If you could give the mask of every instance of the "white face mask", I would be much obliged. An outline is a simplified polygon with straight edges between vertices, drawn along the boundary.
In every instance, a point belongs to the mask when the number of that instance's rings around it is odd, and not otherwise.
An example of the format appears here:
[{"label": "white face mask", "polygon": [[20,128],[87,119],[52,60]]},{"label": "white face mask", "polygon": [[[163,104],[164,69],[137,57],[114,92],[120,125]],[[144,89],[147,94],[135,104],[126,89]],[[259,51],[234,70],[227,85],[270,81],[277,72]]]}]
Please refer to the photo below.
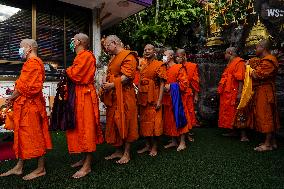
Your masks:
[{"label": "white face mask", "polygon": [[165,64],[168,60],[168,57],[167,56],[163,56],[163,61]]},{"label": "white face mask", "polygon": [[24,49],[26,48],[22,47],[18,49],[20,50],[18,52],[21,59],[24,59],[25,57]]}]

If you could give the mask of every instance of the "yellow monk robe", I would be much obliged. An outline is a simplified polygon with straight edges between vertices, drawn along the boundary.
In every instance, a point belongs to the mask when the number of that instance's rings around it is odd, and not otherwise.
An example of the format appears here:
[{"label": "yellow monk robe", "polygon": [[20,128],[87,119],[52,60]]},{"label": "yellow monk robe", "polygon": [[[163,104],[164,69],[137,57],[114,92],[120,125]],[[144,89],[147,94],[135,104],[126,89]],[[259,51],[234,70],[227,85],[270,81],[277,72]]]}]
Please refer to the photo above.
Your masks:
[{"label": "yellow monk robe", "polygon": [[43,62],[38,57],[34,57],[28,59],[24,64],[19,78],[15,84],[15,89],[19,91],[20,95],[15,101],[13,105],[14,112],[13,116],[14,124],[14,149],[16,157],[22,159],[29,159],[39,157],[45,154],[47,149],[51,149],[52,145],[50,135],[48,129],[48,120],[46,111],[45,106],[46,106],[42,91],[45,78],[45,74]]},{"label": "yellow monk robe", "polygon": [[200,91],[199,79],[198,68],[197,64],[189,62],[188,62],[183,66],[186,68],[187,74],[188,79],[190,87],[187,92],[188,96],[187,105],[189,112],[191,124],[193,126],[195,126],[197,123],[194,107],[194,95],[193,91],[198,92]]},{"label": "yellow monk robe", "polygon": [[246,69],[244,82],[242,92],[241,99],[239,104],[237,108],[238,110],[241,109],[245,108],[247,106],[253,95],[252,83],[252,79],[251,74],[253,70],[250,66],[251,65],[246,65]]},{"label": "yellow monk robe", "polygon": [[258,65],[257,64],[252,66],[255,70],[254,72],[257,78],[253,80],[253,88],[254,94],[252,99],[253,107],[252,111],[253,117],[252,123],[254,128],[259,132],[264,133],[268,133],[276,131],[280,127],[278,114],[276,104],[276,100],[275,79],[279,66],[277,59],[272,55],[268,55],[261,59]]},{"label": "yellow monk robe", "polygon": [[249,118],[247,115],[251,110],[251,100],[253,95],[252,80],[251,74],[253,70],[250,65],[246,65],[246,68],[244,82],[242,90],[241,98],[237,108],[234,124],[234,127],[238,129],[251,128],[251,124],[247,124],[249,123]]},{"label": "yellow monk robe", "polygon": [[175,137],[179,136],[188,132],[192,127],[190,120],[189,112],[188,110],[186,100],[187,102],[187,96],[186,92],[189,86],[186,70],[181,64],[174,64],[174,65],[167,69],[167,84],[173,83],[175,82],[179,84],[180,89],[182,98],[183,106],[187,120],[187,125],[182,128],[177,129],[173,112],[172,102],[170,92],[165,92],[163,97],[164,113],[164,121],[163,125],[164,133],[165,135]]},{"label": "yellow monk robe", "polygon": [[160,85],[162,80],[166,81],[166,66],[163,62],[155,60],[149,63],[145,60],[140,66],[139,77],[140,78],[139,85],[139,91],[138,100],[140,116],[140,135],[145,137],[154,136],[158,136],[162,135],[163,131],[162,112],[162,108],[156,111],[156,104],[159,98],[160,90]]},{"label": "yellow monk robe", "polygon": [[75,85],[75,116],[76,122],[75,129],[69,130],[66,133],[69,153],[73,153],[92,152],[96,151],[96,145],[103,142],[103,136],[102,131],[100,126],[99,107],[99,103],[94,84],[94,79],[96,68],[96,60],[92,52],[85,50],[81,50],[77,55],[74,60],[73,64],[66,71],[67,75],[72,81]]},{"label": "yellow monk robe", "polygon": [[[136,54],[134,52],[127,50],[123,50],[117,55],[111,61],[108,66],[106,82],[114,82],[115,88],[111,90],[103,92],[101,98],[102,102],[107,106],[106,113],[106,131],[105,136],[106,142],[115,146],[121,146],[125,142],[133,142],[139,138],[138,132],[137,109],[135,92],[133,84],[133,79],[134,79],[137,66]],[[128,79],[125,84],[121,84],[121,75],[125,75]]]},{"label": "yellow monk robe", "polygon": [[228,64],[225,70],[219,83],[218,90],[218,94],[219,92],[220,96],[219,117],[218,124],[220,128],[225,128],[232,129],[234,124],[234,121],[238,104],[237,103],[237,98],[239,86],[239,82],[244,80],[245,74],[245,61],[239,57],[236,57]]}]

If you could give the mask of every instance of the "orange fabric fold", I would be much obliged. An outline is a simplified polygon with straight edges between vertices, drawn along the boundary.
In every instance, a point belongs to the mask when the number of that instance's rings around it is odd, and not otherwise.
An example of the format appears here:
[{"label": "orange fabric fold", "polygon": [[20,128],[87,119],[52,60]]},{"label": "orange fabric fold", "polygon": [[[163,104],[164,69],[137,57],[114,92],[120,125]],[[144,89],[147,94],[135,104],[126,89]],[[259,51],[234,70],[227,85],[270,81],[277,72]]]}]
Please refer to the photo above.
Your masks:
[{"label": "orange fabric fold", "polygon": [[123,141],[126,137],[125,129],[126,131],[125,115],[123,99],[123,95],[122,88],[121,78],[119,77],[114,80],[114,84],[116,91],[117,106],[118,116],[117,125],[120,135]]},{"label": "orange fabric fold", "polygon": [[24,64],[19,78],[16,82],[15,89],[19,91],[20,95],[14,102],[13,106],[14,114],[13,112],[14,132],[14,149],[16,157],[23,159],[28,159],[40,157],[45,154],[47,149],[51,149],[52,147],[51,139],[50,134],[48,130],[48,120],[46,111],[45,106],[45,100],[42,92],[45,75],[43,62],[37,57],[32,57],[27,60]]},{"label": "orange fabric fold", "polygon": [[164,134],[168,136],[176,137],[186,133],[192,128],[192,124],[191,126],[189,111],[187,105],[187,97],[188,95],[186,91],[188,91],[189,85],[186,69],[182,65],[178,64],[173,65],[167,69],[167,81],[166,83],[168,84],[176,82],[178,83],[181,91],[183,105],[187,120],[187,124],[185,127],[177,129],[174,117],[171,97],[169,92],[165,93],[163,98],[164,112],[164,123],[163,121],[164,127],[163,125]]},{"label": "orange fabric fold", "polygon": [[271,55],[268,55],[264,57],[256,64],[254,66],[256,78],[253,78],[252,82],[254,94],[252,100],[252,111],[250,111],[248,117],[252,118],[250,123],[256,131],[263,133],[269,133],[274,132],[278,130],[280,126],[279,122],[279,118],[277,110],[276,93],[275,84],[275,80],[279,66],[278,62],[275,56]]},{"label": "orange fabric fold", "polygon": [[96,151],[96,145],[103,143],[103,135],[100,123],[99,106],[99,102],[98,98],[94,84],[94,79],[96,68],[96,60],[92,52],[87,50],[83,50],[78,53],[74,60],[72,65],[66,71],[67,75],[75,84],[75,114],[76,122],[75,129],[69,130],[66,132],[66,136],[68,147],[69,153],[73,153],[92,152]]},{"label": "orange fabric fold", "polygon": [[147,62],[147,60],[143,60],[140,64],[139,75],[140,79],[138,87],[139,88],[138,99],[139,108],[140,116],[140,126],[139,131],[140,135],[145,137],[154,136],[158,136],[162,135],[163,129],[162,113],[162,109],[156,110],[156,104],[159,98],[161,81],[166,81],[166,65],[159,61],[155,60]]},{"label": "orange fabric fold", "polygon": [[219,117],[218,124],[220,128],[225,128],[232,129],[233,127],[238,104],[236,102],[238,93],[239,83],[239,82],[243,82],[245,75],[245,61],[239,57],[236,57],[228,64],[223,73],[218,88],[218,92],[220,96]]},{"label": "orange fabric fold", "polygon": [[14,120],[13,122],[14,117],[13,115],[13,111],[8,111],[6,114],[5,124],[4,129],[9,130],[13,130],[15,129]]},{"label": "orange fabric fold", "polygon": [[[135,74],[137,67],[137,60],[136,53],[132,52],[128,50],[123,50],[111,60],[108,66],[106,81],[109,82],[114,82],[115,88],[104,92],[104,97],[103,101],[107,107],[106,112],[106,129],[105,136],[106,142],[115,146],[121,146],[125,142],[132,142],[138,139],[138,131],[137,114],[136,97],[133,85]],[[120,79],[123,74],[128,78],[126,83],[121,84],[121,79]]]},{"label": "orange fabric fold", "polygon": [[185,69],[186,68],[188,79],[190,86],[189,91],[188,89],[188,94],[187,98],[188,98],[187,102],[187,106],[189,111],[190,117],[191,125],[194,126],[197,124],[197,121],[194,108],[194,95],[193,91],[198,92],[200,91],[199,79],[198,68],[197,64],[190,62],[188,62],[184,64]]}]

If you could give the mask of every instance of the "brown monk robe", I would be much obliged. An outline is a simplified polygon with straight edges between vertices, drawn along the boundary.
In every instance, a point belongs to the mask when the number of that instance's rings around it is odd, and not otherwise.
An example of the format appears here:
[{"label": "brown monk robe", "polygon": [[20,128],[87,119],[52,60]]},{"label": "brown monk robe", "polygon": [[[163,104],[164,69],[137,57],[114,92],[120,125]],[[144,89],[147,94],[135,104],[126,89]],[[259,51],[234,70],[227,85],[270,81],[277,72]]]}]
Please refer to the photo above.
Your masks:
[{"label": "brown monk robe", "polygon": [[[129,162],[130,158],[130,143],[138,139],[138,132],[137,111],[136,98],[133,83],[137,66],[136,53],[124,49],[121,41],[116,35],[111,35],[106,38],[104,45],[106,50],[110,54],[115,56],[108,65],[106,82],[102,85],[103,91],[101,94],[101,99],[107,107],[106,112],[106,131],[105,136],[106,142],[116,147],[116,151],[111,155],[105,158],[108,160],[117,158],[121,158],[116,162],[119,164],[124,164]],[[122,152],[120,148],[124,146],[124,152]]]},{"label": "brown monk robe", "polygon": [[144,60],[140,61],[139,68],[139,82],[138,86],[139,90],[138,96],[138,100],[140,116],[140,136],[147,137],[146,146],[142,149],[137,151],[139,153],[150,152],[149,155],[152,156],[157,156],[157,137],[163,134],[162,110],[161,105],[164,87],[164,83],[166,80],[166,65],[162,62],[155,59],[155,48],[152,44],[147,44],[144,49]]},{"label": "brown monk robe", "polygon": [[[191,125],[194,127],[195,126],[199,126],[199,125],[196,118],[194,106],[198,103],[198,94],[200,91],[199,79],[198,68],[197,64],[191,62],[187,62],[186,53],[184,49],[178,49],[176,52],[176,59],[177,63],[181,64],[186,68],[188,81],[190,86],[186,94],[188,95],[187,105],[189,112]],[[191,137],[192,133],[189,133],[188,139],[190,140],[188,141],[193,141],[195,140]]]},{"label": "brown monk robe", "polygon": [[254,70],[251,73],[253,80],[252,82],[254,94],[252,98],[252,102],[253,106],[251,113],[253,118],[252,124],[256,131],[263,133],[266,135],[265,141],[253,150],[260,151],[267,151],[277,148],[275,133],[280,126],[279,123],[279,119],[277,111],[276,102],[275,80],[277,73],[279,65],[277,60],[274,56],[270,54],[270,40],[262,40],[257,44],[256,49],[256,55],[261,58],[259,64],[252,66]]},{"label": "brown monk robe", "polygon": [[[185,136],[192,127],[189,116],[189,112],[187,106],[187,95],[186,93],[189,86],[186,70],[181,64],[174,64],[174,51],[168,50],[164,52],[163,60],[167,65],[167,81],[165,87],[165,93],[163,97],[164,113],[164,134],[173,138],[168,145],[163,146],[166,148],[174,147],[178,146],[177,151],[184,150],[186,147]],[[170,93],[170,83],[178,83],[181,93],[183,107],[187,121],[187,124],[183,127],[177,129],[173,111],[172,101]],[[180,141],[179,146],[176,139],[177,137]]]},{"label": "brown monk robe", "polygon": [[50,135],[48,129],[48,121],[45,106],[45,100],[42,91],[45,78],[45,74],[43,62],[37,56],[37,49],[38,47],[36,41],[32,39],[25,39],[21,41],[19,53],[22,59],[27,59],[23,66],[20,76],[15,85],[15,90],[11,96],[7,100],[7,104],[13,104],[13,108],[14,112],[13,116],[14,128],[14,151],[16,156],[19,160],[15,167],[7,172],[0,175],[0,176],[19,175],[23,174],[23,168],[24,160],[35,158],[38,158],[38,168],[22,178],[25,180],[30,180],[42,176],[46,174],[44,162],[44,156],[47,149],[51,149],[52,147]]},{"label": "brown monk robe", "polygon": [[[219,128],[231,129],[230,133],[223,134],[223,136],[232,136],[236,135],[236,131],[233,128],[236,113],[239,102],[241,97],[243,82],[245,75],[245,61],[241,58],[237,56],[237,51],[235,47],[231,47],[226,50],[225,55],[225,59],[228,60],[228,64],[223,73],[218,87],[218,92],[220,96],[219,118],[218,123]],[[246,136],[245,131],[242,131],[241,141],[246,141],[248,140]]]},{"label": "brown monk robe", "polygon": [[74,60],[72,65],[66,71],[67,75],[75,85],[75,129],[69,130],[66,133],[66,135],[69,153],[73,154],[84,153],[84,158],[78,162],[72,165],[72,167],[77,167],[82,166],[80,170],[75,173],[72,177],[75,178],[80,178],[86,176],[91,170],[92,152],[96,151],[96,145],[103,142],[103,136],[102,131],[100,126],[98,98],[96,92],[94,84],[94,80],[96,68],[96,61],[93,53],[87,50],[89,43],[89,38],[86,34],[80,33],[75,35],[72,41],[74,45],[74,50],[77,54]]}]

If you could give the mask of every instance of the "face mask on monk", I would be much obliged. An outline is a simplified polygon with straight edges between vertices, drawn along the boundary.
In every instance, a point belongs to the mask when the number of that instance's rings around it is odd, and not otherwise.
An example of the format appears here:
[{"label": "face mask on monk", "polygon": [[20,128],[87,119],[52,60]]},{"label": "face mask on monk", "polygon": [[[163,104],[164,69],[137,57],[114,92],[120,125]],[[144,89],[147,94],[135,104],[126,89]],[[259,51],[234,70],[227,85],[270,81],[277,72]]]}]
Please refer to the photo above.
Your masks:
[{"label": "face mask on monk", "polygon": [[75,46],[74,42],[75,42],[73,38],[70,43],[70,50],[73,52],[75,52]]},{"label": "face mask on monk", "polygon": [[25,58],[24,47],[19,48],[19,51],[18,52],[21,59],[24,59]]},{"label": "face mask on monk", "polygon": [[163,61],[164,63],[168,62],[168,57],[167,56],[163,56]]},{"label": "face mask on monk", "polygon": [[21,47],[19,50],[19,55],[21,58],[22,59],[26,59],[28,55],[29,54],[30,54],[32,50],[31,47],[26,47],[28,46],[24,47]]}]

